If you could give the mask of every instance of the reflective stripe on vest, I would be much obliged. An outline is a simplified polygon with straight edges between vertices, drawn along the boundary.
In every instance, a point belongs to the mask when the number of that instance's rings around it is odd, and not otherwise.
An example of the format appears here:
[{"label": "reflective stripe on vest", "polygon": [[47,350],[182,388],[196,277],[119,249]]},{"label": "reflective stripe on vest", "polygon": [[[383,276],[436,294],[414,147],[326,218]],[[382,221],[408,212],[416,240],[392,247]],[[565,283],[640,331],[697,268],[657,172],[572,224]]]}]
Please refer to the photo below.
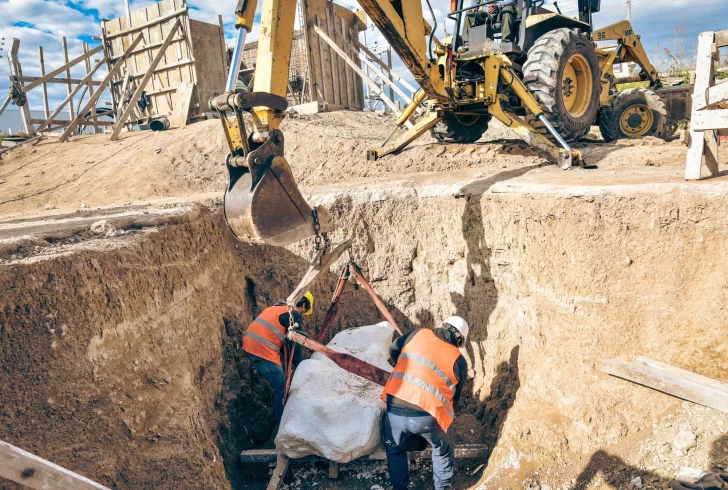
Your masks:
[{"label": "reflective stripe on vest", "polygon": [[267,308],[251,323],[246,332],[243,339],[243,350],[258,357],[262,358],[280,365],[280,353],[285,337],[285,328],[281,323],[279,319],[280,315],[286,313],[289,308],[285,305],[280,305]]},{"label": "reflective stripe on vest", "polygon": [[430,330],[420,330],[403,347],[397,363],[385,386],[382,396],[383,401],[390,395],[417,406],[434,417],[443,430],[448,430],[454,418],[453,400],[457,383],[454,371],[454,364],[461,355],[458,348],[440,339]]}]

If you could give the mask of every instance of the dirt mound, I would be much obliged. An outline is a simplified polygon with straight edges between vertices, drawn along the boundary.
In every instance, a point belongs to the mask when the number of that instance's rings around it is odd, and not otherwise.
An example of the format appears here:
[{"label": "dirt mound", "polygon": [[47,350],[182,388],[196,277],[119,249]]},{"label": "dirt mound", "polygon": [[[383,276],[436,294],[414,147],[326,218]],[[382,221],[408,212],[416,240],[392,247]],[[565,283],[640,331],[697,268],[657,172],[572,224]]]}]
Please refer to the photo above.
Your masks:
[{"label": "dirt mound", "polygon": [[[32,147],[12,151],[0,161],[0,217],[9,217],[56,214],[86,207],[119,206],[127,203],[167,200],[200,200],[200,194],[220,198],[229,180],[224,164],[227,148],[222,129],[216,119],[190,125],[183,129],[158,133],[146,132],[124,133],[118,142],[110,142],[107,135],[80,136],[67,144],[49,138]],[[439,177],[449,173],[471,171],[470,175],[491,175],[507,170],[537,167],[546,163],[544,157],[515,137],[495,120],[480,142],[470,145],[439,145],[427,134],[400,154],[372,162],[365,159],[366,150],[378,146],[392,127],[391,117],[372,113],[335,112],[308,116],[290,117],[283,121],[286,155],[303,190],[344,183],[355,185],[378,183],[410,177],[427,176]],[[605,184],[629,181],[637,182],[676,181],[681,177],[686,149],[677,142],[663,145],[603,144],[580,145],[589,163],[600,165],[600,170],[589,175],[566,175],[555,167],[547,167],[522,177],[536,181],[588,184]]]}]

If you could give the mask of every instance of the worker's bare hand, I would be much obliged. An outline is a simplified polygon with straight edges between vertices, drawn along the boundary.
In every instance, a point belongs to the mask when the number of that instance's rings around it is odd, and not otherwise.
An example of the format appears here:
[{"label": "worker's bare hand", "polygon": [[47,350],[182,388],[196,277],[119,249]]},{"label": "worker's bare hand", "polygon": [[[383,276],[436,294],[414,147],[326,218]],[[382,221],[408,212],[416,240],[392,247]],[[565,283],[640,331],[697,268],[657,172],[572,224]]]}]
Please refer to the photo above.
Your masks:
[{"label": "worker's bare hand", "polygon": [[498,8],[496,4],[489,4],[487,8],[488,13],[492,14],[497,12]]}]

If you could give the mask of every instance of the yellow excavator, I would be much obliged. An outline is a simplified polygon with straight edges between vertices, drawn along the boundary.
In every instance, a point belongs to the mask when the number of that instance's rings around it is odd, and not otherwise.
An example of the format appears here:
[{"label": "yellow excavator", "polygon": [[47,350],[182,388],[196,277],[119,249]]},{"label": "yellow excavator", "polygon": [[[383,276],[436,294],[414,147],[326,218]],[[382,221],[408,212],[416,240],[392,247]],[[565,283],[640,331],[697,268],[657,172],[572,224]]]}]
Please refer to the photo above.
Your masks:
[{"label": "yellow excavator", "polygon": [[[382,146],[368,151],[368,159],[377,159],[400,150],[429,130],[441,142],[468,143],[478,140],[486,130],[490,119],[495,117],[532,146],[546,153],[552,161],[566,168],[584,163],[580,152],[571,149],[567,141],[575,141],[586,134],[604,106],[608,108],[613,88],[612,66],[615,62],[637,60],[651,79],[658,79],[630,26],[621,24],[592,33],[591,14],[599,10],[599,0],[578,0],[578,19],[543,9],[544,0],[519,0],[514,26],[518,32],[516,42],[498,42],[497,19],[489,15],[482,24],[469,28],[466,42],[462,34],[464,15],[484,11],[497,0],[485,0],[465,8],[463,0],[452,0],[448,17],[456,23],[455,35],[439,40],[434,34],[438,24],[433,12],[432,26],[424,17],[421,0],[359,0],[359,4],[397,53],[421,88],[401,115],[393,131]],[[326,208],[311,208],[300,193],[284,153],[284,136],[279,127],[287,108],[286,91],[297,0],[263,0],[254,84],[250,93],[235,90],[246,34],[251,30],[258,0],[240,0],[236,12],[237,34],[225,93],[212,99],[211,105],[219,114],[231,150],[226,162],[230,177],[224,207],[227,223],[238,238],[282,246],[315,236],[318,250],[327,249],[326,233],[334,228]],[[426,108],[410,128],[388,143],[422,105]],[[597,49],[593,35],[599,40],[618,40],[616,49]],[[626,116],[627,127],[648,125],[631,113]],[[243,112],[252,114],[252,130],[248,133],[243,122]]]}]

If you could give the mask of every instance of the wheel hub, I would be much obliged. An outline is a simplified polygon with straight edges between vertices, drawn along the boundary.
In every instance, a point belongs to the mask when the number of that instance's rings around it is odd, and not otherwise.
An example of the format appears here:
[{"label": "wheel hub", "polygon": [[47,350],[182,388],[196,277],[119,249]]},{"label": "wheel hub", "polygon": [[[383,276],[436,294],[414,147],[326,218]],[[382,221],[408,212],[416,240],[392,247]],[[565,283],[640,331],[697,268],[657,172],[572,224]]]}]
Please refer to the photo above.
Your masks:
[{"label": "wheel hub", "polygon": [[653,125],[654,121],[654,116],[652,110],[644,104],[634,104],[624,110],[620,117],[620,128],[622,133],[627,137],[634,138],[645,136],[649,132]]},{"label": "wheel hub", "polygon": [[593,84],[592,74],[587,60],[582,54],[575,54],[570,57],[565,66],[562,74],[561,81],[562,96],[565,109],[572,117],[577,118],[582,116],[588,109],[592,98]]}]

